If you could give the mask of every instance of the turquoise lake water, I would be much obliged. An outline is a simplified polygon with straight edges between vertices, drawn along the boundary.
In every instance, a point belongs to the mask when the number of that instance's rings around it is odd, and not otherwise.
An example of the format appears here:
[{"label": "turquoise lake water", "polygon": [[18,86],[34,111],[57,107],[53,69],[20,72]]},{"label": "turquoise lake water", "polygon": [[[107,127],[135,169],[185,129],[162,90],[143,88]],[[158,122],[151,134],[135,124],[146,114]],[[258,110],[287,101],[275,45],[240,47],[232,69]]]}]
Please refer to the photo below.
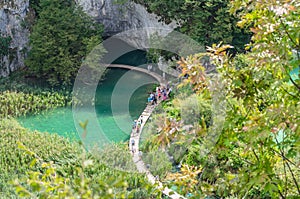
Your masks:
[{"label": "turquoise lake water", "polygon": [[299,67],[298,67],[294,69],[293,69],[290,74],[291,74],[292,79],[295,80],[299,79],[299,73],[300,75]]},{"label": "turquoise lake water", "polygon": [[[126,78],[126,84],[120,89],[124,92],[120,93],[120,99],[125,96],[125,95],[131,84],[132,85],[140,84],[142,82],[153,81],[152,77],[142,73],[131,71],[127,74],[128,70],[115,68],[117,69],[110,69],[105,76],[105,77],[98,86],[95,98],[96,101],[95,108],[97,115],[97,119],[107,139],[116,142],[128,140],[131,129],[132,121],[140,115],[146,106],[148,93],[153,88],[153,84],[144,85],[135,90],[129,101],[129,110],[132,120],[128,122],[128,113],[120,111],[113,115],[111,104],[113,91],[116,85],[125,74],[129,75],[130,78]],[[41,112],[40,114],[23,117],[18,119],[22,126],[29,129],[44,132],[56,133],[63,136],[78,139],[81,132],[77,133],[73,118],[72,107],[65,107],[63,108],[59,108],[49,111]],[[118,125],[116,124],[116,120],[118,120]],[[122,126],[122,131],[120,127],[120,126]]]}]

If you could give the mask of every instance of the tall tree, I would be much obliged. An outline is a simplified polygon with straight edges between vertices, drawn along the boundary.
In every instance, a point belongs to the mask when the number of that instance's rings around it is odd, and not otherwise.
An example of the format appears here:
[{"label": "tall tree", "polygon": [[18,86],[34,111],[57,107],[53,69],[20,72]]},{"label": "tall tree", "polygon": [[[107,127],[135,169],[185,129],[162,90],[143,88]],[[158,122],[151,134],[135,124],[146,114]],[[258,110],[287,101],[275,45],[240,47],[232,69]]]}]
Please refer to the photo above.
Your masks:
[{"label": "tall tree", "polygon": [[102,29],[100,25],[95,22],[83,12],[81,8],[77,6],[73,0],[68,0],[64,1],[58,0],[40,0],[38,8],[38,18],[32,32],[30,39],[31,50],[27,59],[26,64],[34,75],[40,78],[45,78],[49,84],[53,86],[64,85],[70,85],[76,74],[80,66],[82,61],[91,49],[91,45],[95,46],[101,42],[101,37]]}]

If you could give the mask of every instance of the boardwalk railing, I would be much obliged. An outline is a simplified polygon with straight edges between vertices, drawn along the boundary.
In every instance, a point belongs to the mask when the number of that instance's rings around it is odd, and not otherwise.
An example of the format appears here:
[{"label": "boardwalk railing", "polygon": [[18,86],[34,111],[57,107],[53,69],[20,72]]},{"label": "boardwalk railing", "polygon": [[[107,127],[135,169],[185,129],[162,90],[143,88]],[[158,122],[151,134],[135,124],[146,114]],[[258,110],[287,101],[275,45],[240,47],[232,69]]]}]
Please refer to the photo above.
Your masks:
[{"label": "boardwalk railing", "polygon": [[166,80],[160,75],[156,73],[143,68],[133,66],[121,64],[111,64],[106,66],[109,68],[122,68],[136,71],[141,72],[147,74],[151,76],[159,82],[160,84],[165,86],[166,84]]}]

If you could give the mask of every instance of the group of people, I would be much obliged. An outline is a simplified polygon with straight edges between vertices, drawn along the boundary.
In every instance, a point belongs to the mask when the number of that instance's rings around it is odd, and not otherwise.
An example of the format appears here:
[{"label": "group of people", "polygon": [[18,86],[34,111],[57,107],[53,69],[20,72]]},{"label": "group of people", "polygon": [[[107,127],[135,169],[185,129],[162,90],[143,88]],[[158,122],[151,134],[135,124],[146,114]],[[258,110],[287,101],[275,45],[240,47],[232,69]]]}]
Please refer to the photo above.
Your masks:
[{"label": "group of people", "polygon": [[[158,100],[163,100],[163,101],[168,99],[172,90],[172,89],[169,85],[169,84],[165,87],[166,86],[157,86],[155,92],[151,92],[148,98],[148,103],[150,103],[152,105],[158,104],[157,103]],[[132,127],[132,132],[133,136],[139,135],[143,121],[143,115],[142,115],[136,120],[134,120]],[[136,144],[134,139],[131,139],[130,141],[131,149],[132,153],[136,153],[134,149]]]},{"label": "group of people", "polygon": [[156,87],[156,91],[155,92],[151,92],[148,98],[148,103],[150,103],[152,105],[157,104],[157,100],[163,100],[163,101],[168,99],[170,95],[171,91],[172,93],[172,88],[167,85],[167,87],[161,86]]},{"label": "group of people", "polygon": [[[143,122],[143,115],[141,115],[138,120],[134,120],[132,127],[132,132],[133,136],[138,135],[138,133],[140,133],[141,126]],[[134,139],[131,139],[131,152],[134,153],[135,153],[135,148],[134,150],[135,143]]]}]

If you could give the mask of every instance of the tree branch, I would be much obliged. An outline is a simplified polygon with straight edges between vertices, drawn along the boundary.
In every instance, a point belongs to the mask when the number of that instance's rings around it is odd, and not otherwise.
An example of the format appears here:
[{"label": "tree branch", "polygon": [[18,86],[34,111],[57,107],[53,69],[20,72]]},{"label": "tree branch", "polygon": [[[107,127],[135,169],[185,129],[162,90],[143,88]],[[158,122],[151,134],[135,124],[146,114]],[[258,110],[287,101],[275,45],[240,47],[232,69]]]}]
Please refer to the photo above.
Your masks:
[{"label": "tree branch", "polygon": [[296,84],[296,83],[292,78],[289,73],[289,78],[294,86],[299,90],[300,93],[300,86]]},{"label": "tree branch", "polygon": [[[297,167],[297,164],[288,159],[285,155],[277,152],[276,150],[272,149],[273,151],[274,152],[281,156],[282,158],[288,162],[296,167]],[[276,138],[275,137],[275,139],[276,139]]]},{"label": "tree branch", "polygon": [[[296,185],[299,196],[300,194],[300,189],[297,181],[295,177],[294,173],[291,168],[288,161],[285,162],[285,163],[287,166],[291,174],[295,185]],[[281,147],[279,147],[279,143],[277,138],[275,137],[276,142],[279,149],[282,157],[285,157],[284,153]]]},{"label": "tree branch", "polygon": [[[284,28],[284,30],[286,34],[291,41],[294,45],[296,49],[297,53],[298,60],[300,60],[300,57],[298,51],[300,50],[300,46],[297,42],[293,40],[286,27],[287,27],[283,22],[281,18],[280,21],[281,24]],[[289,73],[289,77],[294,86],[300,91],[300,86],[296,84],[296,83],[291,77]],[[299,68],[300,70],[300,66],[299,64]],[[292,45],[291,47],[293,48]]]},{"label": "tree branch", "polygon": [[299,196],[300,194],[300,189],[298,183],[292,170],[288,162],[286,162],[286,163],[291,174],[294,182],[297,188],[298,192]]},{"label": "tree branch", "polygon": [[[282,157],[284,169],[285,181],[285,187],[287,187],[288,180],[287,177],[286,166],[285,161]],[[287,195],[287,189],[285,189],[284,194],[286,198]],[[283,136],[283,143],[285,140],[285,136]],[[282,149],[283,154],[284,156],[284,149]]]},{"label": "tree branch", "polygon": [[284,91],[289,95],[295,98],[300,98],[298,96],[294,95],[293,94],[288,92],[284,87],[281,87],[283,90]]},{"label": "tree branch", "polygon": [[298,44],[293,40],[291,36],[287,30],[286,26],[287,27],[283,22],[281,18],[280,21],[280,22],[284,28],[284,30],[288,37],[295,46],[296,49],[299,50],[299,44]]},{"label": "tree branch", "polygon": [[240,158],[242,157],[238,155],[233,153],[232,151],[230,154],[238,158],[244,162],[250,165],[254,165],[255,164],[243,158]]},{"label": "tree branch", "polygon": [[254,149],[252,149],[252,151],[254,154],[258,162],[260,161],[259,158],[256,153]]}]

